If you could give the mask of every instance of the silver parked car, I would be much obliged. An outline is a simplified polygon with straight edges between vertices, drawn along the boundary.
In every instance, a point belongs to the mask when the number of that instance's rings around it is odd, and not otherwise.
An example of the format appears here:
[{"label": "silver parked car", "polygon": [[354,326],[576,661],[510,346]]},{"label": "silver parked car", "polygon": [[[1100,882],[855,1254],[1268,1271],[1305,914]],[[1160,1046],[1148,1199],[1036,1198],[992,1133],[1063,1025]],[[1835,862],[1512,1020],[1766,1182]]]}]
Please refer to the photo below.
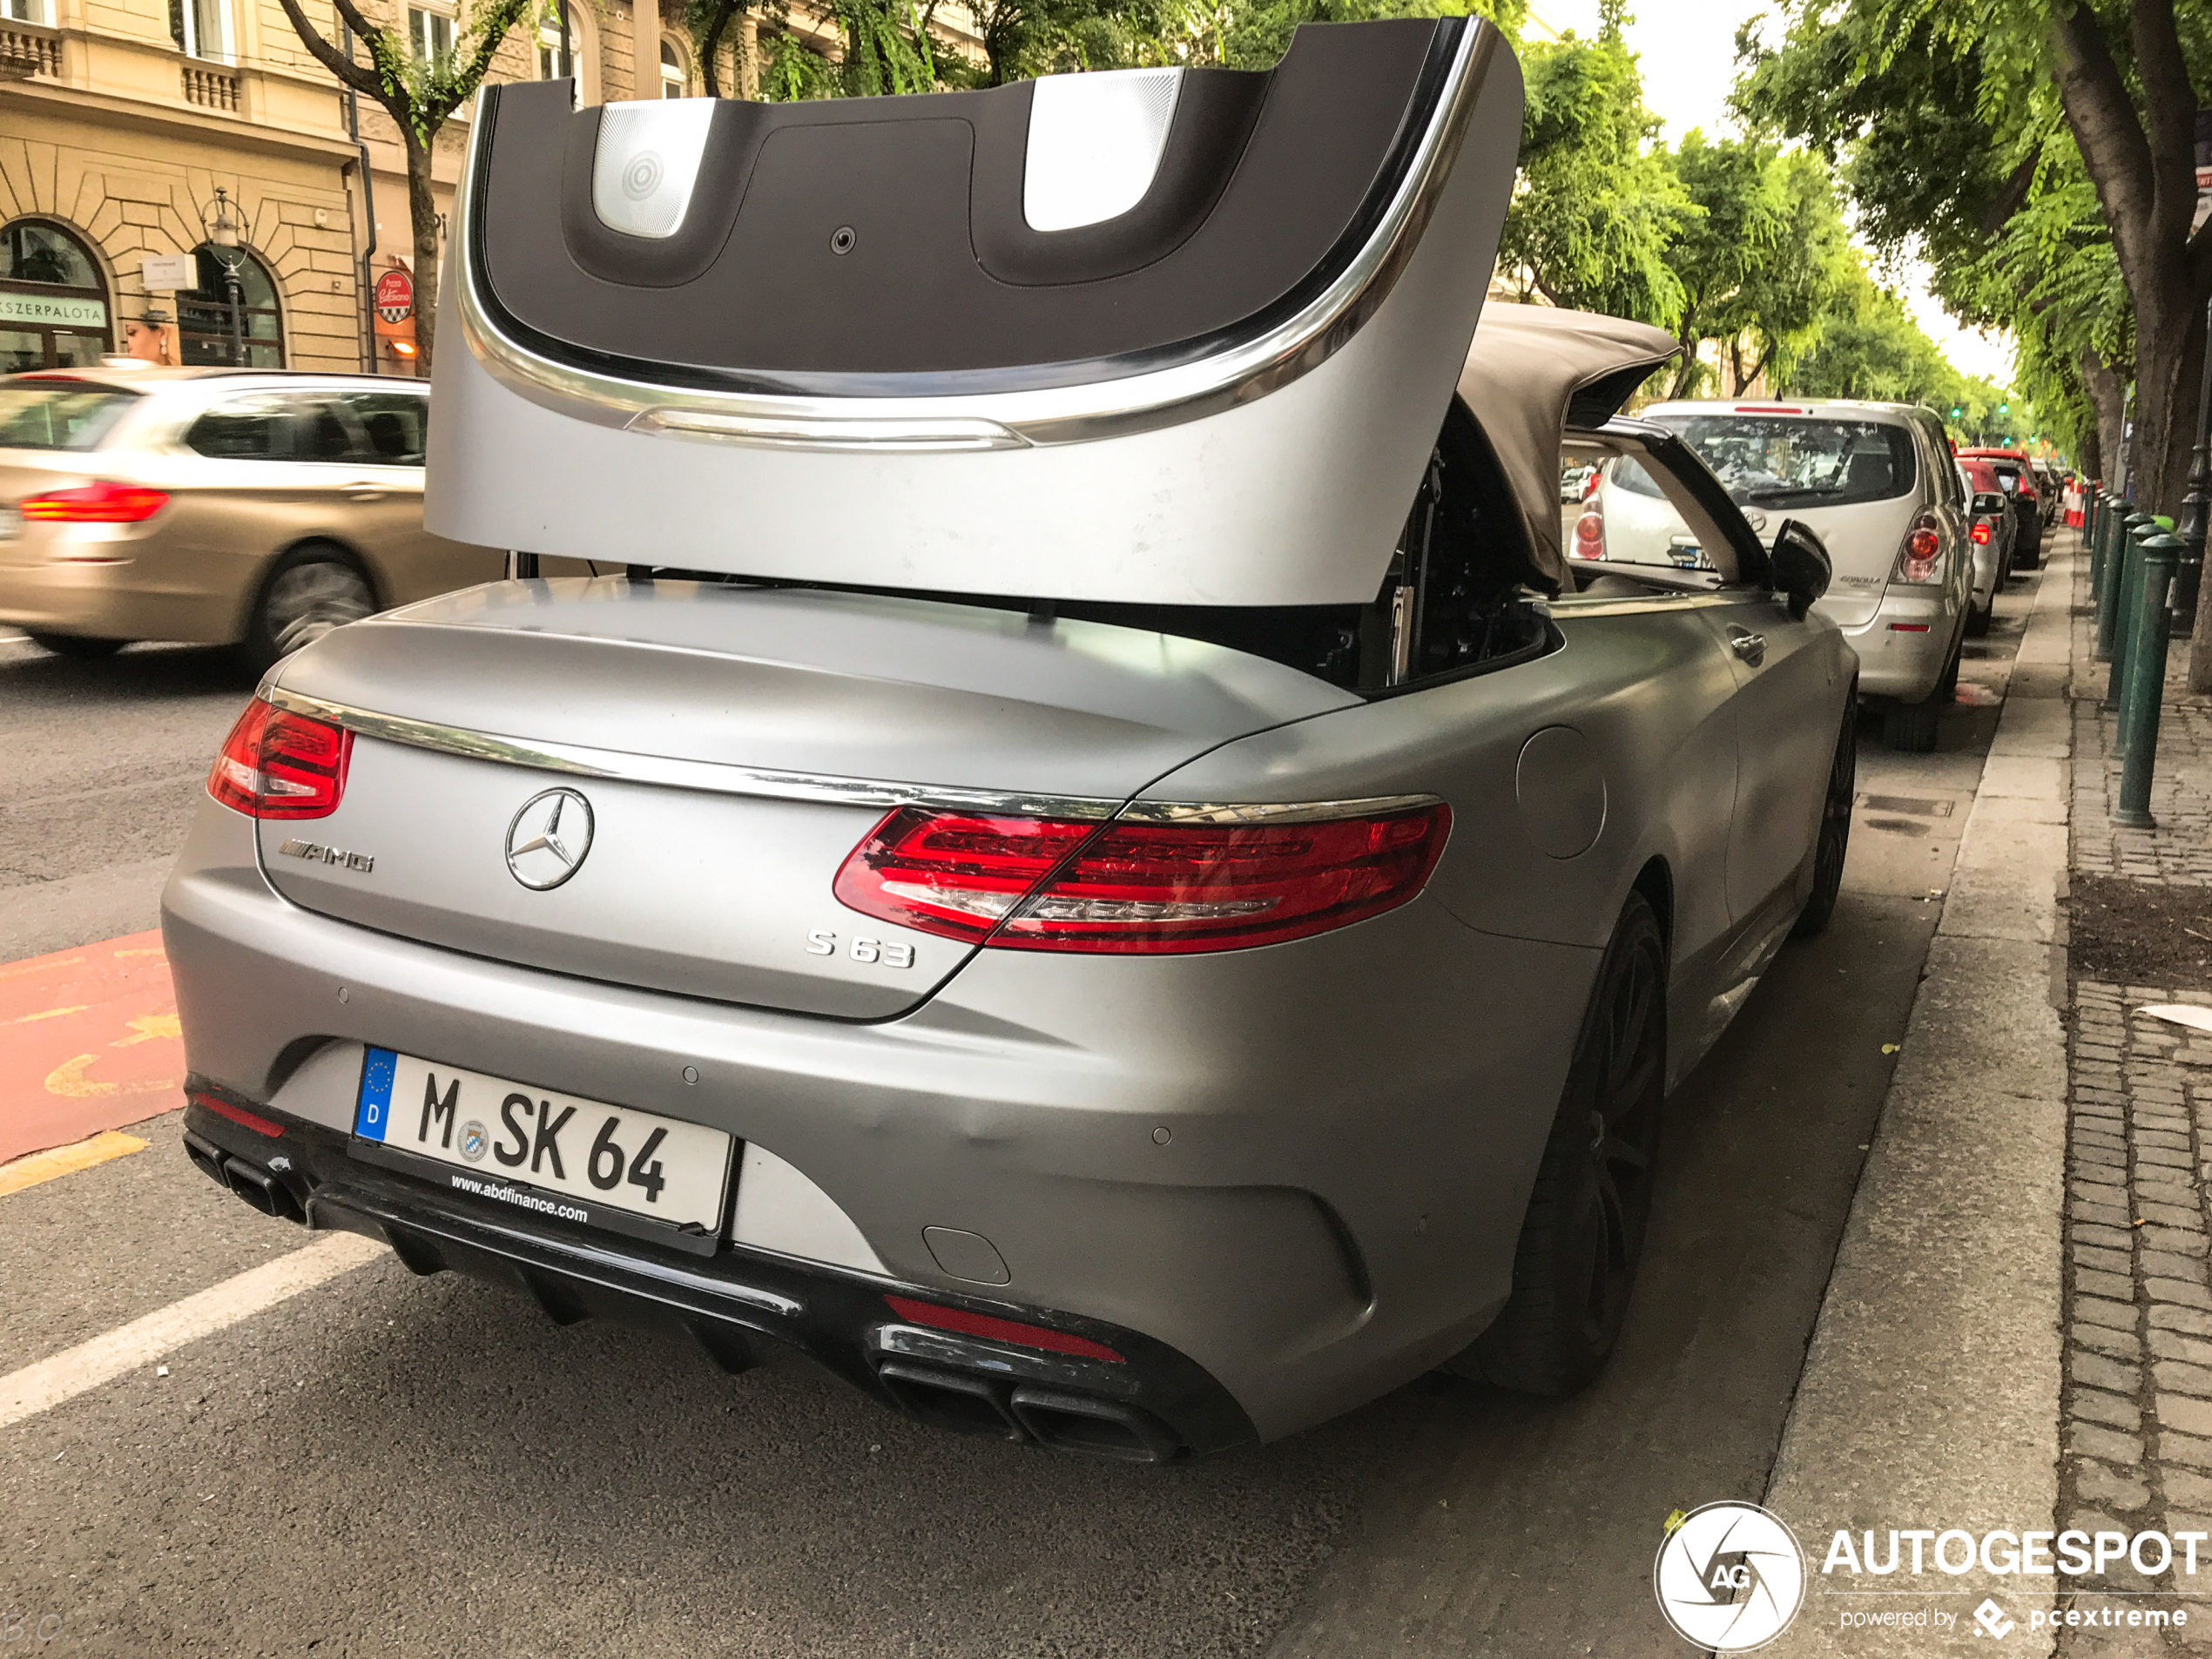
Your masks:
[{"label": "silver parked car", "polygon": [[[443,534],[522,547],[514,577],[339,630],[277,667],[226,743],[163,905],[190,1066],[187,1150],[209,1174],[269,1213],[382,1238],[417,1272],[455,1269],[521,1286],[562,1321],[596,1313],[679,1325],[729,1369],[799,1353],[919,1419],[1067,1450],[1153,1461],[1290,1434],[1440,1366],[1547,1393],[1590,1379],[1618,1333],[1651,1204],[1664,1098],[1726,1026],[1791,933],[1817,930],[1836,901],[1852,804],[1854,657],[1817,601],[1826,556],[1797,524],[1764,541],[1673,432],[1614,412],[1676,346],[1661,330],[1539,307],[1482,307],[1521,128],[1516,64],[1487,23],[1451,17],[1305,29],[1276,71],[1103,73],[882,105],[679,101],[576,111],[560,83],[487,91],[460,200],[428,509]],[[1562,460],[1635,459],[1702,537],[1703,568],[1570,572],[1555,495]],[[601,579],[534,575],[539,554],[626,562]],[[927,278],[930,327],[900,320]]]},{"label": "silver parked car", "polygon": [[258,670],[347,621],[498,575],[503,554],[445,540],[423,529],[421,500],[430,388],[424,382],[365,376],[132,366],[20,374],[0,381],[0,622],[23,628],[44,647],[69,656],[103,656],[139,638],[237,644]]},{"label": "silver parked car", "polygon": [[[1860,658],[1860,693],[1881,707],[1885,742],[1895,749],[1922,752],[1935,747],[1940,711],[1952,699],[1969,617],[1976,608],[1966,489],[1940,424],[1928,410],[1898,405],[1800,400],[1751,403],[1701,401],[1652,404],[1642,415],[1676,433],[1711,467],[1757,528],[1790,515],[1817,532],[1834,563],[1834,579],[1819,608],[1837,623]],[[1669,511],[1656,489],[1631,462],[1612,464],[1575,536],[1576,556],[1638,563],[1696,562],[1698,538]]]}]

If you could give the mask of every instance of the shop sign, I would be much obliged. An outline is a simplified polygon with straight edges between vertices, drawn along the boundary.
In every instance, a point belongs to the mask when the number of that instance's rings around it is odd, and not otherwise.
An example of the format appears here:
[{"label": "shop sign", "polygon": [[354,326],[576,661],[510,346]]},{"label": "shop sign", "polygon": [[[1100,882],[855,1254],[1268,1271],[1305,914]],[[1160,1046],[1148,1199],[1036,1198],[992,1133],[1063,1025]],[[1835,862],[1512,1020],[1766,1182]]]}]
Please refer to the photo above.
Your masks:
[{"label": "shop sign", "polygon": [[0,323],[17,323],[91,330],[104,330],[108,325],[108,308],[103,300],[65,295],[49,296],[17,292],[0,292]]}]

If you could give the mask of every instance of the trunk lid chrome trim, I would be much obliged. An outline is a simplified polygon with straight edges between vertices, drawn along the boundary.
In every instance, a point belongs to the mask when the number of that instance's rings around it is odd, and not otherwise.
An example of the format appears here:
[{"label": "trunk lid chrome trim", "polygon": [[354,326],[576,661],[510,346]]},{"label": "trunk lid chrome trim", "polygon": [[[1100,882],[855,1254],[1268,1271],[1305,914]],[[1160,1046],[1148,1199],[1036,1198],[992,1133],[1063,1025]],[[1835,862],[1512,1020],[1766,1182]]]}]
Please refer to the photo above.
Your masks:
[{"label": "trunk lid chrome trim", "polygon": [[265,684],[257,694],[276,708],[341,727],[357,734],[464,758],[563,774],[736,796],[892,809],[910,806],[941,810],[1086,820],[1223,825],[1305,822],[1404,810],[1439,803],[1440,796],[1419,793],[1328,801],[1223,803],[1133,800],[1101,797],[1030,794],[805,772],[631,753],[580,745],[516,738],[367,710]]}]

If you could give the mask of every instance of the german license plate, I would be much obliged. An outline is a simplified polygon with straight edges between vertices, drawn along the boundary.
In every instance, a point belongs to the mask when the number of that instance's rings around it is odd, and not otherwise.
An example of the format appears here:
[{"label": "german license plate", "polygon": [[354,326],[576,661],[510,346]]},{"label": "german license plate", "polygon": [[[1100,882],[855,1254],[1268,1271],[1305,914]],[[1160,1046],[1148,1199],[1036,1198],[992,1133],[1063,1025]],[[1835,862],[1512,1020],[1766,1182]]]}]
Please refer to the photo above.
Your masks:
[{"label": "german license plate", "polygon": [[452,1168],[452,1188],[558,1219],[619,1225],[609,1210],[711,1234],[719,1229],[729,1180],[734,1138],[725,1131],[525,1085],[381,1049],[367,1049],[354,1129],[359,1139]]}]

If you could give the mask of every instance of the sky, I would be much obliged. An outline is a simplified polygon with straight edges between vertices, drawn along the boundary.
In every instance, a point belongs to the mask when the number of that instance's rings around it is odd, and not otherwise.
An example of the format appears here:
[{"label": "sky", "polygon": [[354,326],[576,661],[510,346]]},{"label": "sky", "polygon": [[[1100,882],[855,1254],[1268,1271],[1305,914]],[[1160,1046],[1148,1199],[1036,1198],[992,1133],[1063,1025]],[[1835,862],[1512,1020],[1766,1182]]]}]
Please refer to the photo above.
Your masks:
[{"label": "sky", "polygon": [[[1664,138],[1672,144],[1695,127],[1710,133],[1736,131],[1723,106],[1734,77],[1734,35],[1742,20],[1770,10],[1754,0],[1630,0],[1629,46],[1640,55],[1646,102],[1665,124]],[[2008,336],[1966,330],[1953,320],[1927,290],[1927,271],[1916,262],[1901,273],[1900,291],[1916,320],[1961,373],[2006,383],[2013,369],[2013,348]],[[1596,31],[1599,0],[1534,0],[1531,17],[1586,35]]]}]

